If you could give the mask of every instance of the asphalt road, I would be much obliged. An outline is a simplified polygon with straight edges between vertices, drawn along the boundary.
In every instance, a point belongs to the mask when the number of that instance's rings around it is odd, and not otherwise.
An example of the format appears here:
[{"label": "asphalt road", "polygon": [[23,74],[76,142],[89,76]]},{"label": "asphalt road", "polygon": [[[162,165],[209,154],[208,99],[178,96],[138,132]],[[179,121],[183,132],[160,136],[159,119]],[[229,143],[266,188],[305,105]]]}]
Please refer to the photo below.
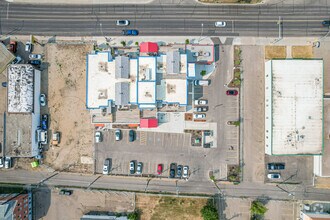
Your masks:
[{"label": "asphalt road", "polygon": [[[41,183],[40,186],[44,185],[51,186],[76,187],[105,189],[147,192],[183,194],[197,194],[195,193],[212,195],[220,192],[211,181],[198,182],[181,180],[176,183],[176,180],[162,179],[152,179],[147,186],[148,178],[132,177],[108,176],[87,175],[70,173],[56,173],[36,172],[21,170],[11,170],[9,171],[2,171],[0,177],[0,182],[7,183],[36,184]],[[237,197],[249,197],[254,198],[262,196],[272,199],[304,199],[326,201],[330,199],[330,191],[310,188],[299,185],[288,185],[280,184],[281,189],[275,185],[255,184],[243,183],[238,185],[219,185],[221,192],[224,196]]]},{"label": "asphalt road", "polygon": [[[281,15],[282,25],[281,31],[283,36],[324,36],[330,29],[321,25],[322,20],[330,18],[330,6],[327,5],[327,1],[323,2],[318,1],[312,5],[287,5],[281,4],[250,6],[239,5],[233,6],[184,5],[157,5],[153,4],[147,5],[46,5],[31,5],[8,3],[2,0],[0,4],[0,35],[14,35],[27,34],[77,36],[109,36],[120,35],[123,28],[115,26],[115,20],[120,19],[127,19],[131,21],[129,28],[140,30],[140,35],[164,36],[198,36],[202,34],[204,36],[250,36],[277,37],[279,34],[279,26],[277,23]],[[214,28],[214,21],[226,21],[228,25],[224,28]]]}]

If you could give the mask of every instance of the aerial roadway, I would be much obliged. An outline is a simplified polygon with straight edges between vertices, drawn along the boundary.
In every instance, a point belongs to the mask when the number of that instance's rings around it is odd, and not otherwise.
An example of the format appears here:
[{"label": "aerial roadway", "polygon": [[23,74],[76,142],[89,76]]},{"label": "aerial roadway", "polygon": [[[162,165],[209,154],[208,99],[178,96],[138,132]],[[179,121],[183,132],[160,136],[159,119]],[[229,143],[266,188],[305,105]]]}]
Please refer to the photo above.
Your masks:
[{"label": "aerial roadway", "polygon": [[[26,34],[68,36],[113,36],[121,34],[122,29],[117,27],[115,23],[116,19],[125,19],[130,20],[130,27],[139,30],[140,35],[153,36],[200,36],[234,36],[271,37],[277,37],[280,33],[283,37],[292,36],[325,36],[330,28],[322,26],[322,20],[329,19],[330,7],[320,1],[316,1],[309,5],[303,4],[262,4],[253,6],[249,5],[204,5],[200,4],[188,5],[164,4],[114,5],[39,5],[11,3],[0,0],[0,35],[17,35]],[[215,21],[226,21],[226,27],[215,27]]]}]

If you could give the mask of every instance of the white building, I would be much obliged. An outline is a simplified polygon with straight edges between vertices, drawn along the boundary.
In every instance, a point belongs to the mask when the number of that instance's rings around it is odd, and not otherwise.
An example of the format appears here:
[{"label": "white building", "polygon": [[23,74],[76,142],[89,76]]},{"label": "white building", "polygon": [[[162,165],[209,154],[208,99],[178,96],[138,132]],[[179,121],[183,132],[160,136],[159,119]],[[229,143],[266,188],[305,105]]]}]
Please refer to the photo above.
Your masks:
[{"label": "white building", "polygon": [[323,146],[323,60],[270,60],[265,63],[265,153],[271,155],[318,155],[322,154]]},{"label": "white building", "polygon": [[86,101],[88,109],[98,109],[108,107],[113,103],[117,106],[136,105],[141,109],[146,108],[156,108],[157,103],[172,104],[176,104],[180,106],[186,106],[188,102],[187,61],[187,54],[181,54],[177,51],[173,51],[159,56],[140,56],[134,59],[123,56],[112,57],[110,52],[100,52],[93,54],[88,54],[87,59],[87,88]]},{"label": "white building", "polygon": [[40,91],[41,71],[34,69],[32,65],[22,64],[17,64],[15,65],[9,65],[7,69],[7,76],[8,80],[7,85],[7,111],[5,123],[5,131],[6,137],[4,145],[5,145],[6,156],[19,157],[35,157],[38,153],[37,131],[40,126]]}]

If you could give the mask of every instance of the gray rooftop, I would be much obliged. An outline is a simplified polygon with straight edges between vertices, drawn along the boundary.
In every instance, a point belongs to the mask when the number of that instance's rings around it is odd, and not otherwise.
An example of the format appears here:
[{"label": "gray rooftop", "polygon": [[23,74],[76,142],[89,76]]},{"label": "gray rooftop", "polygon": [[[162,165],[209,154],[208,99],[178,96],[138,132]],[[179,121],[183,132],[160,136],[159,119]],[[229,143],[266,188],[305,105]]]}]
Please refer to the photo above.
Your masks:
[{"label": "gray rooftop", "polygon": [[118,105],[127,105],[129,102],[129,83],[127,82],[119,82],[115,84],[115,104]]},{"label": "gray rooftop", "polygon": [[116,79],[121,78],[129,79],[129,57],[123,56],[117,56],[115,59],[115,77]]},{"label": "gray rooftop", "polygon": [[180,72],[180,55],[179,51],[171,51],[166,53],[166,70],[167,74],[179,74]]}]

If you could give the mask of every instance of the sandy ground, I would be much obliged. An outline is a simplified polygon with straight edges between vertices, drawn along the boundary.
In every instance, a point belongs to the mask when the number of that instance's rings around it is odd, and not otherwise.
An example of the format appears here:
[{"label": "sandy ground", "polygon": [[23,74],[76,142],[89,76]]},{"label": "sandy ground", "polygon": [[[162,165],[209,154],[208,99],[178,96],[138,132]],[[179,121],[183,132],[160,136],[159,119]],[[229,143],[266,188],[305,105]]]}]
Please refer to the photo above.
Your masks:
[{"label": "sandy ground", "polygon": [[182,220],[186,219],[193,220],[202,220],[202,215],[201,217],[200,211],[206,203],[208,199],[188,198],[182,198],[163,196],[165,197],[155,196],[147,196],[138,194],[136,197],[136,209],[141,212],[141,220]]},{"label": "sandy ground", "polygon": [[[93,131],[90,119],[90,115],[86,108],[85,100],[86,88],[86,54],[93,49],[92,44],[47,44],[45,51],[45,57],[48,64],[48,73],[44,73],[43,77],[48,78],[48,80],[43,79],[43,83],[42,87],[46,87],[48,98],[48,105],[50,117],[50,127],[49,140],[53,131],[59,131],[61,135],[60,145],[56,146],[49,146],[49,150],[45,152],[45,164],[52,166],[55,170],[60,170],[84,172],[91,172],[93,165],[92,154],[93,156],[93,148],[92,144],[93,136]],[[83,159],[84,164],[80,160]]]},{"label": "sandy ground", "polygon": [[34,215],[35,219],[50,220],[77,220],[90,211],[97,211],[116,212],[120,213],[131,212],[134,210],[134,193],[102,191],[80,190],[73,190],[73,194],[70,196],[63,195],[59,195],[59,189],[42,188],[34,194],[35,205],[34,203]]}]

